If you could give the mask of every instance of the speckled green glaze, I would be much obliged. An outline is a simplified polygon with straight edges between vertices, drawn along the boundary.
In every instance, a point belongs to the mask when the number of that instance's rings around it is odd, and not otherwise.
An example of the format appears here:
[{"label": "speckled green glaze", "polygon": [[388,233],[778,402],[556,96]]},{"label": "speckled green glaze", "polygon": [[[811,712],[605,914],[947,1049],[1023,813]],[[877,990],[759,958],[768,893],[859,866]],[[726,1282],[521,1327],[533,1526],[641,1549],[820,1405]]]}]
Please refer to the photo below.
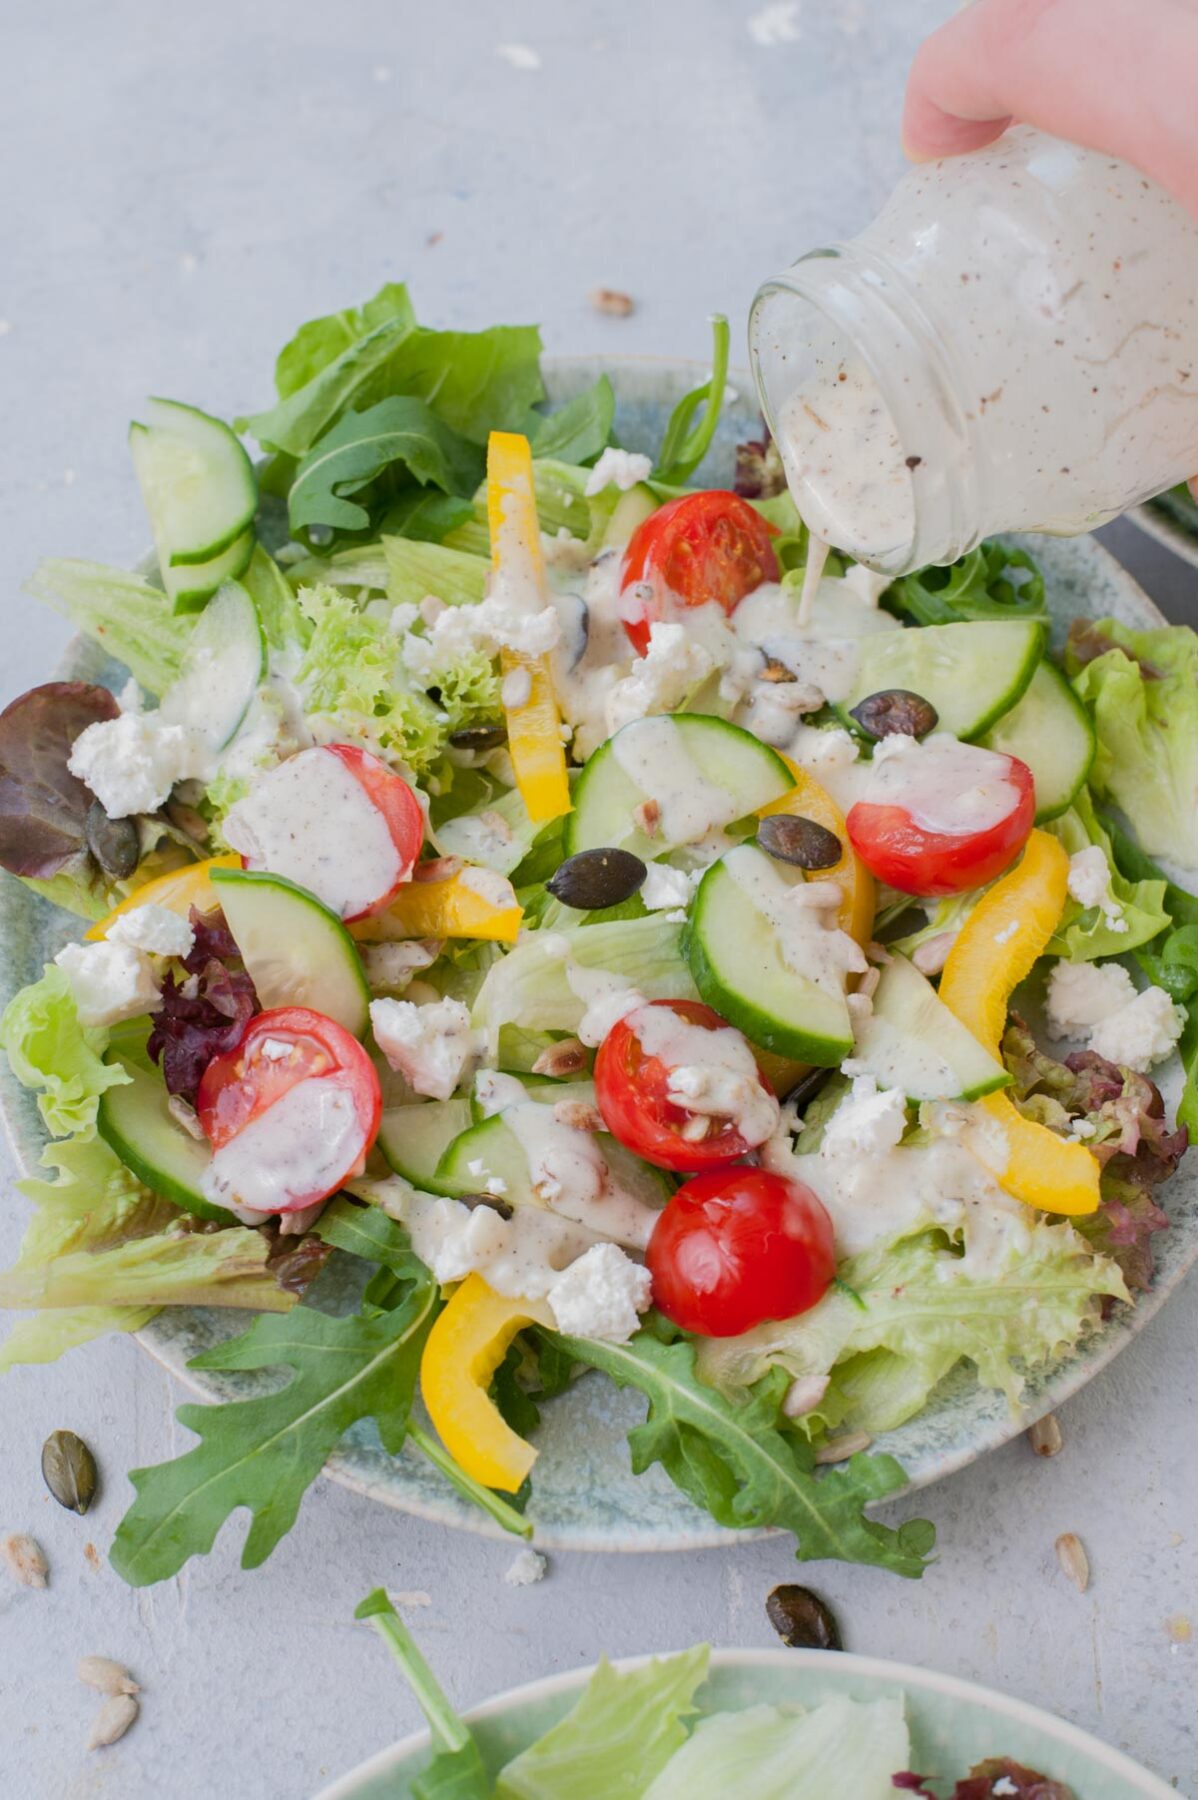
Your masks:
[{"label": "speckled green glaze", "polygon": [[[1089,1735],[1026,1704],[948,1676],[882,1660],[813,1650],[716,1651],[699,1699],[703,1714],[764,1703],[812,1706],[839,1694],[861,1702],[898,1694],[904,1698],[911,1737],[913,1770],[936,1777],[956,1779],[987,1756],[1005,1755],[1073,1788],[1080,1800],[1164,1800],[1176,1790]],[[592,1670],[579,1670],[521,1687],[485,1703],[467,1715],[491,1774],[557,1722],[569,1709]],[[421,1732],[401,1741],[322,1791],[316,1800],[406,1800],[428,1754],[428,1734]],[[616,1667],[629,1668],[646,1659],[619,1662]]]},{"label": "speckled green glaze", "polygon": [[[632,1477],[625,1434],[644,1412],[640,1400],[590,1373],[544,1411],[531,1515],[538,1543],[548,1547],[617,1550],[689,1549],[734,1541],[745,1535],[723,1530],[683,1498],[658,1469]],[[1174,1228],[1156,1240],[1158,1271],[1154,1289],[1133,1308],[1117,1308],[1113,1317],[1072,1354],[1029,1382],[1022,1411],[1014,1415],[1001,1395],[981,1391],[964,1369],[946,1379],[926,1412],[877,1442],[899,1458],[916,1488],[954,1472],[1013,1436],[1070,1396],[1102,1368],[1158,1310],[1198,1256],[1198,1180],[1190,1157],[1163,1194]],[[372,1425],[353,1429],[327,1467],[334,1479],[387,1505],[492,1535],[498,1529],[450,1491],[429,1464],[407,1452],[395,1459],[382,1451]],[[1092,540],[1036,539],[1031,545],[1044,570],[1058,639],[1072,616],[1114,614],[1136,627],[1162,623],[1159,613],[1126,573]],[[612,363],[596,359],[560,359],[550,364],[549,379],[554,400],[567,399],[606,369],[618,393],[617,434],[624,445],[654,449],[671,405],[704,372],[696,366],[645,358]],[[237,1315],[210,1309],[177,1309],[160,1314],[139,1336],[146,1349],[193,1389],[212,1398],[245,1397],[272,1386],[270,1375],[200,1373],[187,1369],[188,1358],[242,1327]],[[67,916],[34,898],[15,879],[0,876],[0,1003],[39,973],[43,962],[76,932]],[[730,481],[734,444],[760,428],[747,376],[737,375],[737,400],[726,405],[715,446],[699,477],[715,484]],[[0,1069],[0,1114],[23,1169],[36,1163],[45,1140],[33,1099],[12,1080],[6,1065]],[[120,672],[94,646],[75,641],[61,674],[120,683]],[[1171,1104],[1180,1090],[1179,1069],[1172,1065],[1162,1084]]]}]

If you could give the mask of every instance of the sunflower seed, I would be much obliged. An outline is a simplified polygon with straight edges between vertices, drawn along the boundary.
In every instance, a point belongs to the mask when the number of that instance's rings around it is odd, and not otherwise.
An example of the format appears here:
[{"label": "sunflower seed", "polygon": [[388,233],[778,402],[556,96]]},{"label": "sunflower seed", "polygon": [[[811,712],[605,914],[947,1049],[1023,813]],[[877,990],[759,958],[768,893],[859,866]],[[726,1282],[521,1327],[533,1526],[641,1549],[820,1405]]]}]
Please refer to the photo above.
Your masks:
[{"label": "sunflower seed", "polygon": [[873,1441],[871,1435],[863,1431],[858,1431],[829,1440],[816,1449],[814,1459],[817,1464],[832,1464],[847,1460],[856,1454],[867,1449]]},{"label": "sunflower seed", "polygon": [[759,680],[772,684],[790,684],[798,681],[795,672],[787,665],[776,658],[763,653],[765,657],[764,664],[758,675]]},{"label": "sunflower seed", "polygon": [[914,949],[911,960],[916,968],[923,974],[929,977],[941,973],[958,934],[957,930],[938,933],[924,941]]},{"label": "sunflower seed", "polygon": [[114,1660],[103,1656],[92,1655],[80,1658],[76,1668],[78,1678],[86,1685],[108,1696],[138,1694],[141,1688],[125,1667]]},{"label": "sunflower seed", "polygon": [[49,1566],[43,1551],[35,1539],[25,1534],[14,1533],[6,1536],[0,1543],[0,1551],[14,1579],[24,1586],[34,1588],[46,1588]]},{"label": "sunflower seed", "polygon": [[1059,1424],[1054,1414],[1049,1413],[1035,1423],[1028,1432],[1028,1437],[1031,1448],[1039,1457],[1050,1457],[1057,1455],[1063,1447],[1063,1438]]},{"label": "sunflower seed", "polygon": [[1055,1544],[1056,1552],[1061,1568],[1080,1592],[1084,1593],[1088,1587],[1090,1572],[1087,1555],[1079,1538],[1071,1531],[1057,1537]]},{"label": "sunflower seed", "polygon": [[791,1647],[840,1651],[843,1647],[836,1618],[824,1601],[810,1589],[797,1584],[781,1584],[770,1593],[766,1602],[767,1616],[784,1643]]},{"label": "sunflower seed", "polygon": [[532,1066],[532,1073],[560,1079],[583,1070],[587,1066],[588,1052],[577,1038],[567,1037],[549,1046],[539,1054]]},{"label": "sunflower seed", "polygon": [[556,1122],[565,1126],[591,1133],[602,1132],[605,1127],[602,1115],[596,1108],[583,1101],[573,1100],[564,1100],[556,1103],[553,1108],[553,1115]]},{"label": "sunflower seed", "polygon": [[123,1737],[138,1717],[139,1711],[138,1701],[129,1693],[118,1693],[106,1699],[96,1715],[86,1747],[90,1750],[111,1745]]},{"label": "sunflower seed", "polygon": [[182,801],[173,798],[167,802],[164,809],[170,822],[198,843],[207,844],[209,833],[208,824],[198,810]]},{"label": "sunflower seed", "polygon": [[652,838],[656,835],[660,821],[660,805],[656,799],[648,798],[634,808],[632,816],[634,823],[646,837]]},{"label": "sunflower seed", "polygon": [[632,297],[624,292],[604,287],[600,287],[592,291],[589,297],[592,305],[598,311],[612,316],[627,317],[634,311],[635,303]]},{"label": "sunflower seed", "polygon": [[41,1464],[43,1477],[50,1492],[60,1505],[81,1515],[86,1513],[96,1491],[97,1471],[94,1457],[88,1446],[75,1433],[68,1430],[59,1430],[50,1435],[43,1446]]}]

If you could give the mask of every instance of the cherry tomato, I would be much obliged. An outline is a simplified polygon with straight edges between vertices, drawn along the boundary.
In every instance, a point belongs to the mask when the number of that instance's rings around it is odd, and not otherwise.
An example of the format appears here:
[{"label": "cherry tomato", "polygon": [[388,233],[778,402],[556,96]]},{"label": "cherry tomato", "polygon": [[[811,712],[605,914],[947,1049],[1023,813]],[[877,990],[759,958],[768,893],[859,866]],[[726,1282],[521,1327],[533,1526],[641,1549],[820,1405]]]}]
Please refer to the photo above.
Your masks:
[{"label": "cherry tomato", "polygon": [[1007,782],[1017,792],[1010,812],[995,825],[983,831],[957,834],[930,830],[918,823],[904,806],[863,801],[853,804],[846,817],[847,832],[855,852],[878,879],[901,892],[927,897],[941,897],[969,890],[992,881],[1012,864],[1032,830],[1035,812],[1034,777],[1025,763],[1008,756]]},{"label": "cherry tomato", "polygon": [[765,1321],[792,1318],[816,1305],[835,1275],[833,1226],[821,1201],[805,1184],[763,1169],[745,1166],[700,1174],[681,1186],[662,1211],[646,1251],[656,1307],[683,1329],[710,1337],[738,1336]]},{"label": "cherry tomato", "polygon": [[385,909],[401,886],[409,879],[422,847],[425,828],[424,813],[411,787],[377,757],[359,747],[346,744],[331,744],[324,747],[348,768],[385,820],[400,863],[400,872],[393,886],[360,916],[367,916]]},{"label": "cherry tomato", "polygon": [[638,527],[628,545],[621,576],[622,616],[629,639],[642,656],[648,648],[651,623],[671,617],[679,607],[695,607],[714,600],[729,615],[745,596],[764,582],[779,579],[779,566],[770,540],[779,533],[746,500],[727,490],[709,490],[668,501]]},{"label": "cherry tomato", "polygon": [[300,1210],[333,1193],[364,1158],[377,1133],[381,1112],[381,1091],[377,1072],[363,1047],[347,1031],[323,1014],[295,1006],[264,1011],[251,1019],[237,1047],[213,1059],[201,1079],[197,1099],[198,1121],[216,1151],[260,1118],[300,1082],[312,1078],[328,1081],[349,1092],[360,1129],[345,1165],[334,1178],[306,1187],[301,1178],[280,1211]]},{"label": "cherry tomato", "polygon": [[[616,1023],[599,1048],[594,1070],[597,1105],[611,1133],[631,1150],[656,1166],[686,1174],[734,1163],[753,1149],[729,1118],[694,1113],[670,1100],[667,1091],[671,1068],[660,1056],[645,1054],[635,1029],[640,1008]],[[717,1013],[703,1003],[683,1000],[656,1000],[646,1005],[669,1009],[680,1018],[705,1030],[735,1030]],[[687,1136],[687,1128],[695,1130],[699,1121],[705,1129],[704,1136]],[[772,1089],[758,1069],[761,1086],[772,1098]]]}]

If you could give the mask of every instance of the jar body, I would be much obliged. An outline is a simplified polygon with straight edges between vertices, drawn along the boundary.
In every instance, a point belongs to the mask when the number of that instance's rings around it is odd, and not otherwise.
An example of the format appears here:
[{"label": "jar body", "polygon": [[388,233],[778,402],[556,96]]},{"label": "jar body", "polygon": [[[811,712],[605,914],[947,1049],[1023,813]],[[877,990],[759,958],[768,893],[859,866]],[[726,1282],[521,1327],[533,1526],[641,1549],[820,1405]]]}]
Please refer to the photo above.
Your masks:
[{"label": "jar body", "polygon": [[1178,203],[1128,165],[1021,127],[983,151],[918,167],[905,177],[877,219],[851,243],[807,256],[757,295],[751,328],[753,370],[801,513],[819,534],[888,573],[953,559],[996,530],[1083,531],[1198,470],[1198,226]]}]

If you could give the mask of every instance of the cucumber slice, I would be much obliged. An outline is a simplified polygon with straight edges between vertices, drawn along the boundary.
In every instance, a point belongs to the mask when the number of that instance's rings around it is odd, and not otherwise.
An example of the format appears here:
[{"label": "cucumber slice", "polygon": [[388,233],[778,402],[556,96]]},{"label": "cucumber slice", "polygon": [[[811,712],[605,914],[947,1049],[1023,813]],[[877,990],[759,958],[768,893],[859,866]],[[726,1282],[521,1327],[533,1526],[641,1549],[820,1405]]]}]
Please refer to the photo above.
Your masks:
[{"label": "cucumber slice", "polygon": [[663,503],[646,483],[638,483],[620,496],[602,534],[601,548],[622,548],[627,545],[636,530]]},{"label": "cucumber slice", "polygon": [[1037,619],[966,622],[906,629],[861,639],[858,646],[858,665],[852,693],[834,706],[845,725],[857,728],[850,711],[869,695],[886,689],[905,688],[921,695],[936,707],[940,728],[967,740],[978,736],[1015,705],[1028,686],[1045,647],[1045,626]]},{"label": "cucumber slice", "polygon": [[1067,810],[1087,778],[1096,750],[1096,737],[1090,717],[1062,672],[1046,659],[1039,664],[1028,687],[1017,703],[992,726],[981,741],[986,747],[1019,758],[1031,769],[1035,782],[1037,825],[1055,818]]},{"label": "cucumber slice", "polygon": [[[646,859],[656,858],[679,844],[697,840],[709,826],[727,826],[754,813],[793,788],[793,780],[780,756],[748,731],[725,720],[703,714],[646,717],[627,724],[588,758],[574,789],[574,809],[565,822],[564,845],[566,857],[594,847],[623,847]],[[646,799],[657,799],[662,813],[657,832],[649,838],[631,816]]]},{"label": "cucumber slice", "polygon": [[212,1156],[207,1141],[192,1138],[169,1113],[167,1092],[160,1072],[147,1060],[144,1025],[136,1034],[114,1034],[106,1060],[119,1063],[131,1077],[130,1083],[110,1088],[99,1099],[96,1130],[129,1170],[150,1190],[194,1215],[226,1224],[237,1223],[231,1213],[205,1199],[199,1184]]},{"label": "cucumber slice", "polygon": [[184,653],[180,675],[163,698],[159,714],[162,722],[181,725],[203,733],[214,752],[224,748],[236,734],[267,671],[267,650],[259,616],[251,596],[238,582],[225,582],[195,625]]},{"label": "cucumber slice", "polygon": [[473,1120],[471,1101],[456,1097],[443,1102],[435,1101],[392,1108],[383,1113],[377,1140],[378,1147],[393,1170],[423,1191],[440,1195],[455,1192],[438,1182],[436,1173],[439,1162],[452,1143],[471,1127]]},{"label": "cucumber slice", "polygon": [[[511,1123],[512,1107],[471,1126],[448,1147],[434,1173],[442,1191],[458,1197],[483,1191],[488,1177],[504,1183],[501,1197],[513,1206],[543,1207],[543,1203],[532,1187],[527,1153]],[[612,1182],[623,1196],[649,1209],[660,1210],[673,1190],[667,1175],[640,1160],[614,1138],[598,1133],[595,1138],[611,1173]],[[625,1234],[613,1229],[608,1235],[618,1238]],[[613,1207],[618,1204],[615,1195],[610,1196]],[[563,1217],[568,1216],[562,1207],[557,1209]]]},{"label": "cucumber slice", "polygon": [[1009,1085],[1012,1078],[999,1060],[993,1057],[943,1004],[930,983],[906,957],[892,951],[890,962],[883,967],[870,1016],[860,1028],[853,1054],[853,1067],[873,1075],[881,1086],[900,1088],[913,1102],[947,1097],[971,1100]]},{"label": "cucumber slice", "polygon": [[327,1016],[361,1039],[369,1023],[370,992],[354,942],[340,920],[306,889],[270,872],[227,869],[212,869],[213,887],[264,1009],[291,1006],[305,1007]]},{"label": "cucumber slice", "polygon": [[691,971],[702,998],[755,1043],[786,1057],[825,1068],[838,1065],[853,1049],[853,1032],[845,995],[828,991],[791,967],[784,958],[775,928],[766,912],[754,905],[754,889],[759,886],[765,894],[787,880],[772,859],[752,844],[736,846],[709,867],[696,893],[685,941]]},{"label": "cucumber slice", "polygon": [[[524,1074],[511,1078],[519,1081],[525,1100],[553,1106],[562,1101],[572,1101],[591,1106],[596,1104],[595,1086],[592,1080],[564,1080],[542,1075]],[[502,1106],[488,1108],[480,1094],[480,1079],[491,1073],[507,1074],[505,1071],[480,1070],[475,1077],[470,1096],[471,1122],[480,1122],[496,1110],[503,1110]]]},{"label": "cucumber slice", "polygon": [[153,398],[146,403],[146,423],[132,423],[129,438],[135,469],[150,518],[162,570],[209,563],[227,549],[251,526],[257,507],[257,484],[251,460],[234,432],[223,422],[195,408],[176,402]]},{"label": "cucumber slice", "polygon": [[202,611],[224,582],[238,579],[247,570],[255,545],[253,530],[248,530],[210,562],[163,571],[164,584],[176,615]]}]

